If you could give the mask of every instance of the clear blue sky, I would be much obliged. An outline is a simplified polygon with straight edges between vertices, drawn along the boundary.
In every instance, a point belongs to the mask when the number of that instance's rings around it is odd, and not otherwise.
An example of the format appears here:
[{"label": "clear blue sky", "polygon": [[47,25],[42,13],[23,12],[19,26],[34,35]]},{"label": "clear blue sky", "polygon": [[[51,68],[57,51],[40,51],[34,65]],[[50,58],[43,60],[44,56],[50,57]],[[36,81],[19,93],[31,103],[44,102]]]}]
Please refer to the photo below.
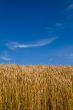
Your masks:
[{"label": "clear blue sky", "polygon": [[52,64],[56,65],[61,64],[69,65],[73,65],[73,0],[1,0],[0,3],[0,63],[15,63],[13,62],[20,64]]}]

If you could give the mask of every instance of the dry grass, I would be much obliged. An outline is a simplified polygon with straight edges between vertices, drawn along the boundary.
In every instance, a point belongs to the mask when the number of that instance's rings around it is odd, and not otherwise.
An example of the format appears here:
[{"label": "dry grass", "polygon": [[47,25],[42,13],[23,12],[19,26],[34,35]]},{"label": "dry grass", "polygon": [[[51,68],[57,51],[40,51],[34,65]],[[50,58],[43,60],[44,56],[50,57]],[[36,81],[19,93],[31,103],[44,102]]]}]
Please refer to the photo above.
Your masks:
[{"label": "dry grass", "polygon": [[28,66],[10,65],[0,65],[0,110],[73,110],[73,67],[71,66],[44,66],[40,65],[34,66]]}]

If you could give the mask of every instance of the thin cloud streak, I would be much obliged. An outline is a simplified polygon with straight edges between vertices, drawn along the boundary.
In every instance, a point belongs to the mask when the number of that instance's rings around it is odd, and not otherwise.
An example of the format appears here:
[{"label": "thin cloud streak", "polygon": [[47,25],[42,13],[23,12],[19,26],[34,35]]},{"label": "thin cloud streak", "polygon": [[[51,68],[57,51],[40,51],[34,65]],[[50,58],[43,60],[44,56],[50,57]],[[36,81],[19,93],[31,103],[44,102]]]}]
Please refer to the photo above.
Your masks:
[{"label": "thin cloud streak", "polygon": [[0,56],[0,59],[4,61],[11,61],[12,59],[8,57],[4,56]]},{"label": "thin cloud streak", "polygon": [[71,53],[70,55],[69,53],[69,58],[73,58],[73,53]]},{"label": "thin cloud streak", "polygon": [[9,51],[3,51],[5,52],[1,52],[0,55],[0,60],[7,62],[13,61],[12,60],[12,59],[8,52]]},{"label": "thin cloud streak", "polygon": [[73,4],[70,4],[68,7],[68,9],[73,9]]},{"label": "thin cloud streak", "polygon": [[31,44],[24,44],[16,42],[12,42],[5,45],[10,49],[14,49],[21,48],[29,48],[40,47],[50,44],[56,40],[58,38],[47,38],[49,39],[45,39],[34,42]]},{"label": "thin cloud streak", "polygon": [[56,27],[62,27],[64,25],[61,23],[56,23]]}]

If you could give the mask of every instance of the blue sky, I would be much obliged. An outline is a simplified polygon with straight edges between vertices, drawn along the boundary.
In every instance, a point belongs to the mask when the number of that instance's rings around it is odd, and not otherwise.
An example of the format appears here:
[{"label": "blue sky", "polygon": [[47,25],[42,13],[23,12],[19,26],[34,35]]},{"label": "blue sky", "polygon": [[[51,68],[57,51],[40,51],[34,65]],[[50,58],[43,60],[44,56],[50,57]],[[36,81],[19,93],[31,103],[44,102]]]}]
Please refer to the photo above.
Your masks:
[{"label": "blue sky", "polygon": [[27,64],[25,65],[32,64],[41,64],[50,65],[48,64],[58,65],[62,64],[63,65],[73,65],[73,0],[1,0],[0,3],[0,63],[8,63]]}]

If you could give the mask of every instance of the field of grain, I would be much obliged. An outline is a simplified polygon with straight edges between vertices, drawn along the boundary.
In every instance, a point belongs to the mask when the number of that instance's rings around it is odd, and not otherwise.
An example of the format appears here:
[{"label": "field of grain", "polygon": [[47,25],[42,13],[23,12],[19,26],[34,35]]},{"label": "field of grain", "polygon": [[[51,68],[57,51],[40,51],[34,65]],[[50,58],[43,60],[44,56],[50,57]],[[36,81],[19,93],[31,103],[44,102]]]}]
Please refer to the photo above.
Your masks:
[{"label": "field of grain", "polygon": [[3,64],[5,65],[0,65],[0,110],[73,110],[73,67],[71,66],[45,66],[41,65],[33,66],[29,65],[31,66],[12,65],[7,65]]}]

